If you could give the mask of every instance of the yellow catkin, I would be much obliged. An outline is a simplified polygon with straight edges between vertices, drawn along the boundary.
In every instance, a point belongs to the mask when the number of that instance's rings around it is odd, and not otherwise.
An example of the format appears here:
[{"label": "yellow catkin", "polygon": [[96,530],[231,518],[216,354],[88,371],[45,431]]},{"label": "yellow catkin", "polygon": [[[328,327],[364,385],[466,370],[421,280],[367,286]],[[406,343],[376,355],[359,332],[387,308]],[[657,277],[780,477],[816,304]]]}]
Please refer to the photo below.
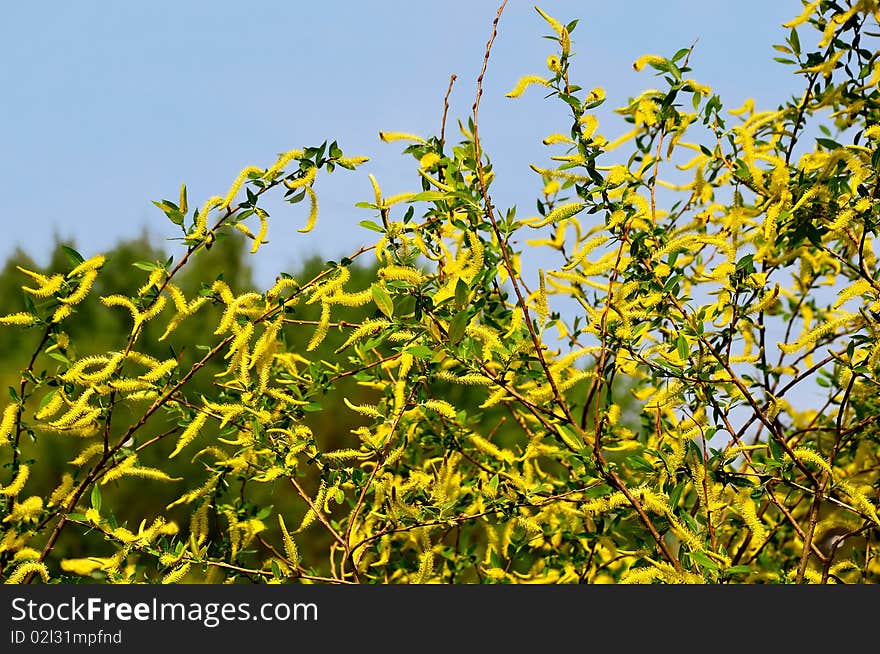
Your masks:
[{"label": "yellow catkin", "polygon": [[[306,512],[300,525],[296,531],[301,532],[308,528],[317,518],[316,510],[311,508]],[[317,494],[313,502],[313,506],[317,508],[322,506],[327,493],[327,488],[326,483],[322,481]]]},{"label": "yellow catkin", "polygon": [[106,257],[100,254],[92,257],[75,266],[67,275],[68,280],[78,275],[86,273],[100,269],[106,261]]},{"label": "yellow catkin", "polygon": [[38,318],[30,313],[22,312],[2,316],[0,316],[0,325],[21,326],[29,326],[38,322]]},{"label": "yellow catkin", "polygon": [[220,208],[227,208],[234,199],[247,177],[252,174],[259,175],[263,174],[263,170],[255,166],[248,166],[241,171],[231,186],[227,194],[219,205]]},{"label": "yellow catkin", "polygon": [[309,195],[310,205],[310,209],[306,225],[305,227],[298,230],[301,233],[307,233],[313,230],[316,223],[318,214],[318,203],[317,196],[311,188],[307,186],[305,189]]},{"label": "yellow catkin", "polygon": [[47,504],[50,506],[66,502],[74,486],[74,481],[73,476],[69,473],[63,473],[61,482],[49,496]]},{"label": "yellow catkin", "polygon": [[756,507],[747,489],[743,489],[738,494],[734,504],[744,522],[755,538],[758,542],[762,542],[766,538],[767,534],[766,529],[758,517]]},{"label": "yellow catkin", "polygon": [[562,36],[563,30],[565,29],[563,25],[557,20],[547,14],[539,8],[535,7],[536,10],[544,19],[550,26],[558,36]]},{"label": "yellow catkin", "polygon": [[40,551],[30,547],[26,547],[16,552],[13,558],[13,562],[25,561],[29,561],[38,560],[40,557]]},{"label": "yellow catkin", "polygon": [[205,236],[207,232],[207,217],[210,210],[215,207],[219,206],[223,202],[223,198],[219,196],[213,196],[206,200],[201,209],[198,213],[195,220],[195,227],[193,235],[196,238],[201,238]]},{"label": "yellow catkin", "polygon": [[559,143],[564,143],[569,145],[573,145],[574,143],[569,137],[563,134],[559,133],[553,133],[545,138],[542,142],[546,145],[551,145]]},{"label": "yellow catkin", "polygon": [[327,335],[329,327],[330,317],[330,305],[327,301],[321,303],[321,313],[319,322],[307,346],[307,351],[312,351],[317,348]]},{"label": "yellow catkin", "polygon": [[5,583],[8,584],[21,584],[27,576],[32,573],[36,573],[40,575],[44,582],[49,582],[49,575],[47,567],[43,563],[34,561],[28,561],[20,565],[14,570]]},{"label": "yellow catkin", "polygon": [[[268,230],[268,221],[264,213],[259,213],[258,216],[260,223],[260,227],[256,235],[250,235],[254,242],[249,253],[254,254],[258,251],[260,246],[268,242],[265,240]],[[238,227],[244,226],[240,223],[235,226]]]},{"label": "yellow catkin", "polygon": [[314,182],[317,175],[317,167],[311,166],[313,167],[308,168],[303,176],[293,180],[285,180],[284,184],[288,189],[293,190],[311,186]]},{"label": "yellow catkin", "polygon": [[105,485],[122,477],[129,476],[160,481],[179,481],[181,478],[173,478],[163,471],[154,468],[137,466],[137,455],[135,454],[128,457],[120,463],[108,471],[101,480],[100,484]]},{"label": "yellow catkin", "polygon": [[475,448],[481,452],[501,461],[511,463],[514,459],[513,453],[508,451],[502,450],[490,441],[474,433],[468,435]]},{"label": "yellow catkin", "polygon": [[332,304],[336,304],[349,307],[356,307],[363,306],[370,303],[373,299],[372,290],[368,288],[364,290],[356,293],[347,293],[339,292],[331,296],[326,299],[327,303]]},{"label": "yellow catkin", "polygon": [[294,149],[281,154],[278,158],[275,164],[268,168],[263,175],[264,178],[270,178],[274,176],[284,168],[288,163],[294,159],[299,159],[304,156],[304,152],[298,149]]},{"label": "yellow catkin", "polygon": [[69,462],[72,465],[79,466],[83,465],[92,458],[102,452],[104,447],[102,443],[95,443],[83,449],[74,459]]},{"label": "yellow catkin", "polygon": [[199,413],[193,420],[184,430],[181,434],[174,449],[168,458],[173,458],[196,438],[206,423],[208,417],[208,413]]},{"label": "yellow catkin", "polygon": [[293,566],[297,566],[301,559],[296,543],[288,531],[284,522],[283,518],[280,514],[278,515],[279,525],[282,533],[282,537],[285,553],[287,558]]},{"label": "yellow catkin", "polygon": [[415,269],[402,266],[390,265],[378,270],[378,275],[388,281],[404,281],[415,285],[423,282],[425,277],[422,273]]},{"label": "yellow catkin", "polygon": [[425,143],[425,141],[422,137],[412,134],[400,132],[389,132],[379,131],[379,138],[384,142],[391,142],[401,140],[412,141],[418,143]]},{"label": "yellow catkin", "polygon": [[345,167],[355,167],[369,161],[369,157],[363,156],[356,156],[354,157],[341,157],[335,161],[341,165]]},{"label": "yellow catkin", "polygon": [[170,509],[180,504],[190,503],[203,496],[211,492],[216,486],[221,476],[219,473],[210,478],[200,487],[183,495],[179,498],[166,506],[166,509]]},{"label": "yellow catkin", "polygon": [[420,562],[418,571],[414,583],[421,584],[427,583],[431,578],[433,571],[434,554],[429,548],[428,550],[424,551],[420,557]]},{"label": "yellow catkin", "polygon": [[633,68],[637,71],[641,71],[647,66],[653,64],[659,64],[665,62],[665,58],[657,55],[647,54],[638,58],[633,64]]},{"label": "yellow catkin", "polygon": [[155,366],[148,372],[138,377],[139,380],[150,383],[155,382],[169,374],[177,367],[178,363],[176,359],[168,359]]},{"label": "yellow catkin", "polygon": [[838,298],[832,306],[835,309],[839,307],[847,301],[857,296],[862,296],[872,288],[871,284],[868,280],[860,279],[849,286],[838,294]]},{"label": "yellow catkin", "polygon": [[100,298],[101,303],[108,307],[120,306],[127,309],[136,322],[140,313],[137,308],[129,298],[121,295],[111,295],[109,296],[105,296]]},{"label": "yellow catkin", "polygon": [[102,557],[70,559],[64,559],[59,563],[62,571],[82,576],[88,576],[97,571],[103,569],[109,559]]},{"label": "yellow catkin", "polygon": [[746,309],[745,315],[750,315],[764,311],[775,303],[780,291],[779,283],[777,283],[774,288],[764,293],[764,294],[757,302]]},{"label": "yellow catkin", "polygon": [[875,525],[880,525],[880,518],[875,507],[870,501],[865,493],[861,492],[855,485],[845,480],[839,480],[835,485],[842,489],[851,499],[855,507],[874,521]]},{"label": "yellow catkin", "polygon": [[[50,277],[42,279],[38,288],[34,288],[23,286],[22,290],[38,298],[47,298],[52,296],[60,290],[64,279],[63,275],[57,274]],[[19,266],[19,270],[23,270]]]},{"label": "yellow catkin", "polygon": [[15,502],[11,511],[2,522],[33,522],[39,517],[38,514],[43,510],[43,498],[39,496],[31,496],[20,502]]},{"label": "yellow catkin", "polygon": [[530,227],[537,228],[543,227],[549,224],[553,224],[565,219],[570,218],[585,208],[585,204],[581,202],[575,202],[558,206],[542,218],[534,218],[528,223]]},{"label": "yellow catkin", "polygon": [[30,473],[29,465],[21,464],[15,477],[8,486],[0,488],[0,495],[10,497],[14,497],[18,495],[24,487]]},{"label": "yellow catkin", "polygon": [[782,24],[782,26],[789,29],[796,27],[806,22],[812,15],[815,11],[817,7],[821,4],[821,0],[817,0],[806,5],[802,13],[797,17],[792,20]]},{"label": "yellow catkin", "polygon": [[543,323],[547,318],[549,314],[549,308],[545,277],[543,270],[539,270],[539,287],[536,302],[536,309],[540,322]]},{"label": "yellow catkin", "polygon": [[824,458],[815,450],[806,446],[802,446],[793,449],[792,452],[797,460],[806,463],[812,463],[829,474],[832,472],[831,467],[825,458]]},{"label": "yellow catkin", "polygon": [[[63,377],[85,384],[93,385],[102,383],[109,379],[116,371],[124,358],[123,353],[118,353],[104,361],[100,369],[89,373],[85,372],[85,368],[81,368],[73,376],[69,370]],[[100,358],[105,360],[105,357]]]},{"label": "yellow catkin", "polygon": [[176,584],[183,580],[189,571],[191,564],[187,562],[172,571],[163,577],[162,584]]},{"label": "yellow catkin", "polygon": [[421,157],[419,164],[419,168],[426,170],[430,169],[434,166],[441,161],[441,157],[438,153],[430,152]]},{"label": "yellow catkin", "polygon": [[540,85],[545,86],[549,83],[547,79],[536,75],[531,75],[520,78],[512,90],[505,96],[511,98],[516,98],[520,97],[527,87],[531,85]]},{"label": "yellow catkin", "polygon": [[613,404],[607,408],[606,417],[609,425],[616,425],[620,418],[621,413],[621,409],[620,405]]},{"label": "yellow catkin", "polygon": [[476,373],[455,374],[442,371],[435,375],[436,379],[464,385],[479,385],[488,386],[494,383],[492,379],[484,375]]},{"label": "yellow catkin", "polygon": [[343,398],[343,401],[349,409],[367,417],[378,418],[382,417],[381,412],[376,408],[367,404],[356,405],[350,402],[347,398]]},{"label": "yellow catkin", "polygon": [[142,312],[138,312],[135,318],[135,330],[142,325],[142,324],[151,320],[161,313],[167,302],[166,296],[161,295],[146,309]]},{"label": "yellow catkin", "polygon": [[71,306],[78,304],[83,301],[90,291],[94,282],[97,278],[98,274],[96,270],[86,270],[75,291],[67,297],[60,298],[60,302],[66,305]]},{"label": "yellow catkin", "polygon": [[455,419],[456,415],[455,408],[446,401],[433,399],[425,401],[423,405],[424,407],[433,411],[449,419]]},{"label": "yellow catkin", "polygon": [[796,341],[789,344],[787,343],[777,342],[778,349],[786,354],[792,354],[815,343],[821,338],[833,332],[843,325],[858,316],[855,314],[847,314],[837,319],[825,322],[803,335]]},{"label": "yellow catkin", "polygon": [[9,442],[15,428],[16,420],[18,416],[19,405],[15,404],[9,404],[4,410],[0,419],[0,445],[3,445]]},{"label": "yellow catkin", "polygon": [[164,269],[159,268],[152,270],[147,280],[138,290],[136,295],[141,296],[145,294],[157,284],[158,284],[165,273]]},{"label": "yellow catkin", "polygon": [[339,352],[367,336],[387,327],[391,324],[388,320],[382,319],[371,319],[364,322],[351,333],[349,337],[337,351]]}]

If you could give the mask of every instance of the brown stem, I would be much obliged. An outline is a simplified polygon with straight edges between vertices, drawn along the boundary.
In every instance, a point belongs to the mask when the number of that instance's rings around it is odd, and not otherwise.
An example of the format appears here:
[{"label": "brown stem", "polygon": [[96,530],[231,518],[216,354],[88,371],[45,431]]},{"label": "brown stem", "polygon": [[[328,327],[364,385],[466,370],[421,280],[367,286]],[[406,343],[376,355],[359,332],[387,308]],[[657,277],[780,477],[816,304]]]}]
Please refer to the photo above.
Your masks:
[{"label": "brown stem", "polygon": [[440,136],[440,147],[442,152],[445,141],[445,130],[448,110],[449,108],[449,99],[453,85],[457,78],[456,74],[451,74],[448,86],[443,103],[443,109]]}]

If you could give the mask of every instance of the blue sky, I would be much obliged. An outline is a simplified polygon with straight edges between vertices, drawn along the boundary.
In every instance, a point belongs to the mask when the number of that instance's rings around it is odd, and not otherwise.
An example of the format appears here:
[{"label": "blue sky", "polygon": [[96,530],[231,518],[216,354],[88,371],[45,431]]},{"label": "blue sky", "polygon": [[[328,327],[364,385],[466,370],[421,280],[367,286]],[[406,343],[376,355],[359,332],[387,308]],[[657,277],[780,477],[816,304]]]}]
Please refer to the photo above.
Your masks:
[{"label": "blue sky", "polygon": [[[401,144],[379,142],[378,130],[437,134],[449,74],[456,73],[449,124],[469,113],[479,68],[497,3],[483,0],[431,2],[230,2],[223,0],[127,2],[80,0],[71,3],[7,3],[0,31],[2,101],[0,105],[0,258],[20,246],[42,261],[57,235],[90,255],[147,229],[159,241],[175,234],[151,199],[175,198],[181,182],[188,184],[191,206],[225,190],[245,165],[270,166],[278,152],[335,138],[347,153],[372,157],[359,174],[340,170],[317,183],[322,213],[315,231],[305,236],[295,232],[304,223],[303,205],[279,208],[270,225],[270,242],[254,261],[259,281],[268,281],[280,270],[295,270],[297,259],[316,251],[327,257],[343,256],[374,235],[356,226],[370,213],[352,206],[372,194],[366,173],[373,172],[390,195],[419,187],[412,160],[400,156]],[[605,86],[609,111],[654,82],[650,72],[633,72],[632,61],[646,52],[668,55],[700,38],[691,61],[694,79],[710,84],[730,109],[752,96],[760,107],[773,107],[798,89],[799,80],[770,58],[787,31],[779,25],[802,11],[799,0],[721,2],[688,0],[606,2],[547,0],[541,8],[563,21],[581,19],[574,36],[574,77],[583,87]],[[517,203],[523,213],[531,212],[541,184],[527,164],[547,161],[541,138],[566,126],[561,110],[534,91],[517,101],[503,97],[521,75],[542,72],[552,44],[540,37],[548,31],[530,2],[511,0],[504,14],[486,80],[480,132],[496,167],[495,203],[503,208]]]}]

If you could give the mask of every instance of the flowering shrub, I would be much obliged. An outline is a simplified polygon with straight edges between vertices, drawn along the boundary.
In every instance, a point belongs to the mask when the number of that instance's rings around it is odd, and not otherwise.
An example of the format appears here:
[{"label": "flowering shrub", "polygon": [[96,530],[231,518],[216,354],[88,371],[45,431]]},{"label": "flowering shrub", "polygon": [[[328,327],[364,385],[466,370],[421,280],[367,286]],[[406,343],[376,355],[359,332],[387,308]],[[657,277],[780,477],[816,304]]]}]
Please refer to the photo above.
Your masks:
[{"label": "flowering shrub", "polygon": [[[268,168],[245,167],[228,190],[190,211],[184,186],[177,202],[156,202],[181,233],[183,248],[176,259],[148,265],[139,291],[100,297],[106,311],[125,315],[128,333],[112,352],[79,352],[64,328],[101,274],[104,257],[74,258],[66,275],[22,270],[28,310],[0,317],[1,328],[39,333],[38,344],[1,414],[0,445],[3,461],[0,577],[7,581],[181,582],[185,581],[701,583],[874,582],[879,580],[880,285],[873,239],[877,233],[880,149],[880,60],[873,45],[879,8],[876,0],[818,1],[790,22],[779,60],[803,78],[803,95],[760,112],[751,101],[728,111],[708,86],[691,78],[691,49],[638,58],[635,69],[654,72],[657,85],[617,108],[630,127],[620,136],[604,137],[594,110],[606,101],[604,89],[583,90],[570,79],[574,22],[564,24],[540,11],[555,45],[544,74],[519,79],[508,96],[539,90],[568,108],[571,120],[546,137],[551,163],[533,166],[540,191],[535,218],[499,208],[492,197],[493,168],[478,136],[481,87],[502,10],[493,25],[472,113],[454,146],[446,140],[446,114],[439,136],[380,133],[385,142],[403,142],[417,172],[414,191],[388,196],[375,178],[363,226],[376,240],[305,280],[283,275],[265,292],[237,292],[221,279],[205,279],[200,293],[188,296],[175,284],[181,270],[231,231],[242,232],[256,254],[275,224],[260,202],[277,192],[292,204],[306,199],[305,233],[316,224],[318,177],[340,168],[355,170],[366,159],[346,157],[336,143],[287,152]],[[112,489],[134,484],[145,493],[160,483],[176,489],[165,511],[121,520]],[[313,411],[351,411],[361,420],[340,448],[308,426]],[[199,342],[162,358],[150,355],[186,321],[205,321],[210,308],[219,308]],[[58,437],[78,444],[75,459],[61,463],[32,457],[36,441]],[[555,264],[535,271],[513,241],[523,234]],[[369,287],[352,289],[352,266],[368,258],[377,266]],[[71,534],[90,539],[89,551],[69,557],[58,543]],[[328,334],[342,336],[334,356],[315,356]],[[356,381],[370,399],[353,402],[341,381]],[[48,492],[35,492],[34,475],[55,480]],[[816,30],[815,47],[802,46],[800,31]],[[345,309],[362,308],[362,321],[339,319]],[[206,382],[203,368],[223,364]],[[319,557],[307,543],[327,543]]]}]

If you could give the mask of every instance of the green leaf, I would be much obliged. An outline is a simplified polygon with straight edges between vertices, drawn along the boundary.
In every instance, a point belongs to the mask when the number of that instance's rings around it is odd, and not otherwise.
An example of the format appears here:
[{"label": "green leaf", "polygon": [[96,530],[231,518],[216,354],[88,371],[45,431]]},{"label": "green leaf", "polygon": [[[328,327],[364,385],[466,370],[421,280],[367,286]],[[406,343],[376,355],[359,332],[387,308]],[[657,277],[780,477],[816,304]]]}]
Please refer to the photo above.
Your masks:
[{"label": "green leaf", "polygon": [[670,507],[675,508],[678,504],[685,488],[686,484],[682,483],[673,488],[669,495],[669,503]]},{"label": "green leaf", "polygon": [[784,457],[783,456],[783,452],[781,447],[776,440],[771,438],[768,443],[772,459],[778,462],[782,462]]},{"label": "green leaf", "polygon": [[376,305],[383,314],[390,319],[393,317],[394,306],[391,298],[385,289],[381,285],[373,283],[371,287],[371,294]]},{"label": "green leaf", "polygon": [[467,303],[470,292],[468,285],[463,279],[459,278],[456,285],[455,292],[455,303],[457,308],[462,309]]},{"label": "green leaf", "polygon": [[55,396],[58,392],[58,389],[56,389],[46,394],[41,400],[39,404],[37,412],[43,409]]},{"label": "green leaf", "polygon": [[448,199],[447,193],[432,191],[424,191],[413,196],[407,200],[407,202],[428,201],[440,201]]},{"label": "green leaf", "polygon": [[69,359],[63,354],[57,351],[47,353],[49,357],[61,362],[69,365],[71,363]]},{"label": "green leaf", "polygon": [[687,360],[688,355],[689,351],[689,347],[687,341],[683,335],[679,334],[676,341],[677,352],[679,356],[682,360]]},{"label": "green leaf", "polygon": [[367,229],[380,233],[384,232],[383,228],[379,225],[373,221],[369,220],[364,220],[359,222],[359,225]]},{"label": "green leaf", "polygon": [[635,469],[647,472],[654,472],[654,466],[646,459],[640,455],[632,455],[625,458],[624,462],[631,467]]},{"label": "green leaf", "polygon": [[450,322],[449,327],[448,334],[450,342],[454,345],[457,345],[462,339],[464,337],[466,328],[470,321],[470,317],[466,311],[459,311]]},{"label": "green leaf", "polygon": [[[163,211],[171,222],[177,225],[182,225],[184,221],[184,213],[180,210],[176,204],[167,200],[160,201],[153,201],[153,204]],[[183,195],[185,192],[181,191]]]},{"label": "green leaf", "polygon": [[790,45],[791,45],[795,55],[799,56],[801,51],[801,47],[798,34],[794,26],[791,30],[788,41]]},{"label": "green leaf", "polygon": [[415,345],[417,346],[412,346],[405,349],[404,352],[418,358],[427,359],[431,358],[434,354],[434,351],[430,348],[426,346],[420,345]]},{"label": "green leaf", "polygon": [[690,50],[689,48],[682,48],[676,52],[673,56],[671,60],[672,62],[676,62],[683,57],[687,55]]},{"label": "green leaf", "polygon": [[75,249],[66,245],[60,245],[61,248],[67,256],[73,265],[76,266],[84,262],[84,257]]},{"label": "green leaf", "polygon": [[842,145],[835,141],[831,139],[823,138],[816,138],[816,142],[820,145],[830,150],[834,150],[841,149]]},{"label": "green leaf", "polygon": [[715,571],[719,569],[717,564],[703,552],[699,551],[690,552],[690,558],[705,568]]},{"label": "green leaf", "polygon": [[132,266],[139,269],[144,271],[151,272],[158,267],[155,262],[142,261],[138,261],[133,263],[132,262]]},{"label": "green leaf", "polygon": [[92,488],[91,495],[91,505],[96,511],[100,512],[102,504],[102,496],[99,487],[96,483]]},{"label": "green leaf", "polygon": [[753,260],[754,256],[753,254],[747,254],[738,261],[736,265],[736,270],[739,271],[746,269],[746,272],[749,273],[754,272]]},{"label": "green leaf", "polygon": [[274,506],[272,505],[267,505],[260,509],[260,510],[255,517],[260,520],[264,520],[266,518],[272,513]]},{"label": "green leaf", "polygon": [[20,399],[18,393],[14,387],[10,386],[9,385],[8,390],[10,396],[16,403],[20,402]]},{"label": "green leaf", "polygon": [[747,574],[751,573],[752,571],[751,567],[747,565],[737,565],[726,569],[724,572],[728,575]]}]

